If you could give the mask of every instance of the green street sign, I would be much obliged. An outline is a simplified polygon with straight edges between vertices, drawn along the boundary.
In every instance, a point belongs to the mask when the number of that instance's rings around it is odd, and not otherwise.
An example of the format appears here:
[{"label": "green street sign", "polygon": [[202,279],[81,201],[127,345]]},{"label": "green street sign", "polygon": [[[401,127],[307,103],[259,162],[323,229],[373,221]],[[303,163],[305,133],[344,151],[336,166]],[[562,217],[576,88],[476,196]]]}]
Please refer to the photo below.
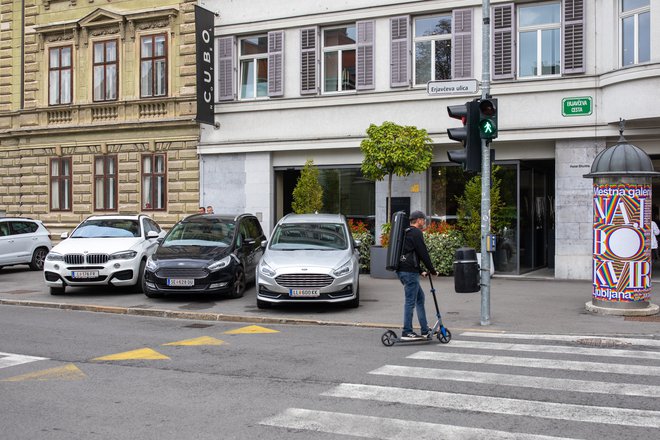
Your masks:
[{"label": "green street sign", "polygon": [[487,119],[482,119],[479,123],[480,138],[485,139],[491,139],[495,136],[497,132],[497,128],[493,120]]},{"label": "green street sign", "polygon": [[585,97],[564,98],[562,101],[562,116],[584,116],[591,115],[593,107],[592,104],[592,97],[589,96]]}]

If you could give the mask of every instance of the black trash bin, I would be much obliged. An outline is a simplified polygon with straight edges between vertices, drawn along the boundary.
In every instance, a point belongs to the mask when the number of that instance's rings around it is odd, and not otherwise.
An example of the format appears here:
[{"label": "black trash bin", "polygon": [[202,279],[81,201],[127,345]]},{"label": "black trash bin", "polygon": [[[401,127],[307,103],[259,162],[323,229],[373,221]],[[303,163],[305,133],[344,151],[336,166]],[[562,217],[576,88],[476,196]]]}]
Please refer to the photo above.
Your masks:
[{"label": "black trash bin", "polygon": [[458,293],[471,293],[480,291],[480,286],[479,265],[477,259],[476,250],[472,248],[458,248],[455,253],[455,260],[453,264],[455,291]]}]

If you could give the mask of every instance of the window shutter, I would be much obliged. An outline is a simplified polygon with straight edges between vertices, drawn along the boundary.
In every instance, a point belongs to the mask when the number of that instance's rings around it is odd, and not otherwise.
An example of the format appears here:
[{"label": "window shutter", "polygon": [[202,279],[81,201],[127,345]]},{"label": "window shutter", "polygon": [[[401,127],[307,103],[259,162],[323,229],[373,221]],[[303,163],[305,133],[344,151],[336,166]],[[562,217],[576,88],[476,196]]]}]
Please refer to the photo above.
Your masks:
[{"label": "window shutter", "polygon": [[473,54],[472,35],[473,9],[459,9],[452,12],[452,43],[451,47],[452,53],[452,78],[470,78],[473,76],[472,71],[472,60]]},{"label": "window shutter", "polygon": [[283,45],[284,31],[274,31],[268,33],[268,96],[274,97],[277,96],[283,96],[283,60],[284,50]]},{"label": "window shutter", "polygon": [[515,27],[514,4],[506,4],[493,7],[493,33],[492,64],[493,66],[492,79],[513,79],[515,76]]},{"label": "window shutter", "polygon": [[218,78],[218,101],[226,101],[235,99],[235,86],[234,63],[234,58],[235,38],[232,36],[228,37],[223,37],[218,39],[218,68],[217,72]]},{"label": "window shutter", "polygon": [[585,31],[584,8],[584,0],[563,0],[563,21],[562,19],[563,30],[562,58],[563,64],[563,73],[568,74],[583,73],[586,71],[585,64]]},{"label": "window shutter", "polygon": [[410,85],[409,61],[410,57],[410,27],[409,23],[410,19],[407,15],[402,17],[395,17],[390,19],[391,36],[391,68],[390,83],[391,87],[406,87]]},{"label": "window shutter", "polygon": [[356,90],[366,90],[375,88],[374,73],[374,31],[375,21],[359,21],[356,23],[357,29],[357,79]]},{"label": "window shutter", "polygon": [[301,94],[318,94],[318,72],[317,68],[318,64],[317,58],[317,41],[318,29],[315,27],[301,29]]}]

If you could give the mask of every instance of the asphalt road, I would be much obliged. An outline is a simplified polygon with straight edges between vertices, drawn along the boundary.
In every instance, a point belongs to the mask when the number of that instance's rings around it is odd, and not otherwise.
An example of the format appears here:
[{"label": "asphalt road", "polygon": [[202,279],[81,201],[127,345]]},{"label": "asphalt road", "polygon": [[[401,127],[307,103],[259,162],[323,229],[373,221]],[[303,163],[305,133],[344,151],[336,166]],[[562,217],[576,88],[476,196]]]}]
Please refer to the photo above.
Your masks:
[{"label": "asphalt road", "polygon": [[660,427],[660,341],[642,338],[597,339],[584,337],[456,332],[451,342],[384,347],[380,342],[381,329],[340,326],[278,325],[255,326],[245,323],[192,321],[11,306],[0,306],[0,425],[3,438],[15,440],[132,439],[282,439],[403,438],[582,439],[655,438]]}]

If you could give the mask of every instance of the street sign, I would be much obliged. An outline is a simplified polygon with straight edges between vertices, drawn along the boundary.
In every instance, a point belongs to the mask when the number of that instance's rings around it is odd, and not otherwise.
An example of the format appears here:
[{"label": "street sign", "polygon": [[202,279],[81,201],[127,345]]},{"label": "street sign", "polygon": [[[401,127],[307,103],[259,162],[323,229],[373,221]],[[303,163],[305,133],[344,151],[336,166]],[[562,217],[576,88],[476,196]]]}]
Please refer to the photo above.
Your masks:
[{"label": "street sign", "polygon": [[592,97],[589,96],[585,97],[564,98],[562,101],[562,116],[584,116],[591,115],[593,107],[592,104]]},{"label": "street sign", "polygon": [[479,88],[478,80],[474,79],[467,79],[465,80],[439,81],[429,81],[427,84],[427,93],[430,95],[445,95],[468,94],[472,94],[477,92]]}]

